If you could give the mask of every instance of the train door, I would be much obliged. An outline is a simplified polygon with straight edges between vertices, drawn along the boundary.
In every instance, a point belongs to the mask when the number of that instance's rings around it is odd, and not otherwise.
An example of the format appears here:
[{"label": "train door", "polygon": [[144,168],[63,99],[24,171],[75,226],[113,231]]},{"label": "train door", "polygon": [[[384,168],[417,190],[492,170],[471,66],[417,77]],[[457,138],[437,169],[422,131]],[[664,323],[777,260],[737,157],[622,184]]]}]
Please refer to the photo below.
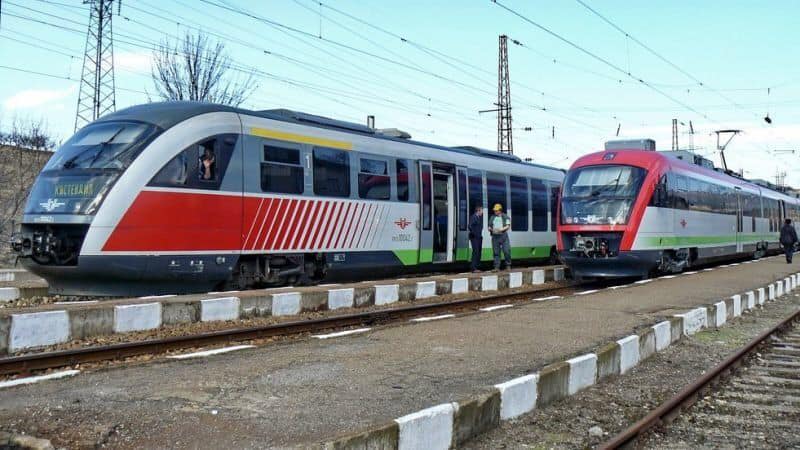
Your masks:
[{"label": "train door", "polygon": [[433,262],[438,263],[453,262],[455,237],[455,216],[454,212],[455,200],[454,177],[452,172],[434,168],[433,177]]},{"label": "train door", "polygon": [[428,161],[419,161],[419,174],[420,216],[419,225],[420,235],[419,242],[420,246],[418,260],[419,263],[430,263],[433,259],[433,242],[434,238],[433,223],[433,172],[432,163]]},{"label": "train door", "polygon": [[467,169],[463,167],[458,167],[456,180],[457,186],[457,201],[456,229],[455,247],[456,259],[460,261],[468,261],[470,258],[470,245],[468,235],[468,224],[471,213],[468,206],[468,200]]},{"label": "train door", "polygon": [[736,206],[737,204],[736,215],[736,253],[743,253],[743,244],[744,238],[743,234],[744,230],[744,204],[745,200],[741,192],[741,187],[735,187],[736,199],[737,199]]}]

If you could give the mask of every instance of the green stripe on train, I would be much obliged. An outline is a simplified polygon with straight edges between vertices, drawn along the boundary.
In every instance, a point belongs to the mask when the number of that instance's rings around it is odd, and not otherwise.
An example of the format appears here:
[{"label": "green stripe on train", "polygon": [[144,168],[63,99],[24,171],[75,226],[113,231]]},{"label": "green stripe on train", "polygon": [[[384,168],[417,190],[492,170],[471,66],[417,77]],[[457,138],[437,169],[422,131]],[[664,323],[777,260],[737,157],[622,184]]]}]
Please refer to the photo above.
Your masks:
[{"label": "green stripe on train", "polygon": [[[648,237],[641,237],[641,244],[646,247],[671,247],[688,246],[705,245],[726,244],[735,245],[737,242],[737,235],[729,235],[725,236],[688,236]],[[772,234],[758,235],[747,234],[739,236],[738,241],[745,244],[763,241],[772,241],[777,240],[779,234],[771,233]]]},{"label": "green stripe on train", "polygon": [[[432,258],[433,254],[432,250],[425,249],[421,253],[417,250],[393,250],[393,252],[400,262],[405,266],[416,265],[420,263],[432,262]],[[511,252],[512,259],[529,259],[534,258],[539,259],[549,258],[551,246],[536,246],[534,247],[512,247]],[[456,261],[469,261],[471,254],[471,248],[458,248],[456,251]],[[481,261],[489,261],[493,260],[493,255],[491,247],[482,249],[481,256]]]}]

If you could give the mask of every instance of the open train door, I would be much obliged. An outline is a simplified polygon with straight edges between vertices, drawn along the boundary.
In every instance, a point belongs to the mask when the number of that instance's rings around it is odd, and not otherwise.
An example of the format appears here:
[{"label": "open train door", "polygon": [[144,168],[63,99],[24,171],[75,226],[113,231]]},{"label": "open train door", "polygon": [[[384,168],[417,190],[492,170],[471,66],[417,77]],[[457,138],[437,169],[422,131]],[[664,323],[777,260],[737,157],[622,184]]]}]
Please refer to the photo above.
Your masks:
[{"label": "open train door", "polygon": [[431,161],[419,161],[419,171],[420,219],[418,224],[420,233],[419,242],[419,257],[418,261],[420,264],[427,263],[431,263],[433,259],[433,242],[434,238],[433,229],[433,169]]}]

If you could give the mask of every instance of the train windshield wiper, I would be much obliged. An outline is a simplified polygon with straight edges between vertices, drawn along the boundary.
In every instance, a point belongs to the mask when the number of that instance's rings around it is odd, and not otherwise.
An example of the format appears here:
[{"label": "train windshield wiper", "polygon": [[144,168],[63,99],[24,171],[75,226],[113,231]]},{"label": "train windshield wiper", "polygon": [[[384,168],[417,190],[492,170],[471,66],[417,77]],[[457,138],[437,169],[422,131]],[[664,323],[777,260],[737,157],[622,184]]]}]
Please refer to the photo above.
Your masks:
[{"label": "train windshield wiper", "polygon": [[616,179],[610,181],[604,185],[599,187],[590,193],[590,197],[596,197],[600,195],[605,188],[613,186],[615,192],[618,188],[622,174],[621,170],[616,178]]}]

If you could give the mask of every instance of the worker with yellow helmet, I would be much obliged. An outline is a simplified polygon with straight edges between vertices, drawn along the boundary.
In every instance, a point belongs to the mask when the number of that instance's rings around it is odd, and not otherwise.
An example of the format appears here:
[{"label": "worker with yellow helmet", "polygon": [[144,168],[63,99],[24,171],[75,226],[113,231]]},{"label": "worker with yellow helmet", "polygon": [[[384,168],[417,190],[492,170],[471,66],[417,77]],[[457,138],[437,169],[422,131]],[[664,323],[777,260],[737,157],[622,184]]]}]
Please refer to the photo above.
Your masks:
[{"label": "worker with yellow helmet", "polygon": [[494,215],[489,219],[488,224],[489,230],[492,240],[492,244],[494,260],[494,271],[500,270],[500,255],[502,251],[505,261],[505,270],[511,269],[511,256],[510,243],[508,235],[508,231],[511,226],[511,220],[503,211],[502,205],[498,203],[493,206]]}]

